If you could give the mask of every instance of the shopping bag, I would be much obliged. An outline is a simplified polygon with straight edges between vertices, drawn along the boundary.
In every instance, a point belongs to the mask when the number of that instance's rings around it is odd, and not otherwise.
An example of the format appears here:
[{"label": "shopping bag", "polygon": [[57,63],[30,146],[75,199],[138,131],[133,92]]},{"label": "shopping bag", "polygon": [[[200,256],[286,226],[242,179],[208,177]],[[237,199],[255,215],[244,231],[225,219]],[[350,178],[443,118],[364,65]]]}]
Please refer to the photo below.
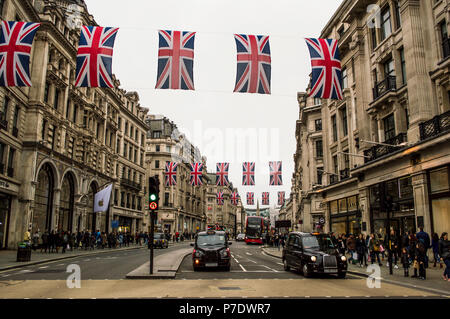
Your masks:
[{"label": "shopping bag", "polygon": [[384,252],[384,248],[380,243],[380,252]]},{"label": "shopping bag", "polygon": [[352,257],[354,259],[358,259],[358,254],[355,252],[353,252]]}]

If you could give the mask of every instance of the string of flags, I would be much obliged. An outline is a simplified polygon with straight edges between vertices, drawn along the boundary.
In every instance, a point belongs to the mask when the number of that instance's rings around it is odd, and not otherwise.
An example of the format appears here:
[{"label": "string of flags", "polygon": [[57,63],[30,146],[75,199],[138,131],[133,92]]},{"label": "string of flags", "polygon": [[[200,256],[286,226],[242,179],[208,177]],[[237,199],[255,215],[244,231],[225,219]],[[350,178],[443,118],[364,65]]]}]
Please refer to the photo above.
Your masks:
[{"label": "string of flags", "polygon": [[[82,26],[77,50],[75,87],[92,87],[113,88],[112,73],[112,62],[115,40],[119,28],[95,26]],[[158,68],[155,89],[195,90],[193,73],[195,32],[183,31],[159,30]],[[2,21],[0,37],[0,86],[32,86],[29,67],[31,50],[34,37],[40,25],[39,23],[11,21]],[[271,94],[271,61],[269,35],[259,35],[234,34],[236,44],[237,60],[236,82],[234,92],[248,93]],[[341,65],[337,40],[329,39],[305,38],[311,57],[312,77],[310,97],[329,99],[343,99]]]},{"label": "string of flags", "polygon": [[[270,174],[269,186],[278,186],[282,185],[282,161],[275,161],[273,162],[269,162]],[[229,171],[229,163],[216,163],[216,186],[227,186],[230,184],[228,175]],[[178,163],[174,162],[166,162],[165,169],[165,186],[168,187],[177,185],[177,173]],[[203,184],[202,178],[203,174],[203,163],[190,163],[190,185],[195,186],[199,186]],[[255,162],[245,162],[243,165],[243,181],[242,185],[247,186],[255,186]],[[216,192],[216,200],[218,205],[223,205],[224,201],[223,192]],[[234,191],[231,195],[231,201],[232,205],[237,205],[239,201],[239,194]],[[248,191],[247,196],[247,205],[254,205],[254,193]],[[262,195],[262,205],[269,205],[269,193],[265,191]],[[285,192],[278,192],[278,205],[283,205],[285,200]]]}]

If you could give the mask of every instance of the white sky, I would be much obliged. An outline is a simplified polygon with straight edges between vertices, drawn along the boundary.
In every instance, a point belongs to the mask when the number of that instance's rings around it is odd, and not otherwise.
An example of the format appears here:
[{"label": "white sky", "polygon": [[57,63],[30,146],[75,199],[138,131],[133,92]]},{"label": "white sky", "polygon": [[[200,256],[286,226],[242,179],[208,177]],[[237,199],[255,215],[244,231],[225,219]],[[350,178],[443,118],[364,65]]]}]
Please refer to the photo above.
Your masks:
[{"label": "white sky", "polygon": [[[215,172],[215,162],[230,162],[230,179],[238,189],[246,206],[246,192],[254,192],[261,205],[262,192],[269,191],[271,206],[277,204],[277,191],[286,191],[286,198],[289,197],[292,173],[294,168],[293,157],[295,150],[295,123],[298,118],[297,92],[305,90],[311,69],[308,50],[303,38],[319,36],[322,29],[342,2],[338,0],[307,1],[303,0],[144,0],[84,0],[99,26],[120,27],[115,44],[113,62],[113,70],[125,90],[138,92],[141,105],[150,109],[150,114],[162,114],[175,122],[207,159],[208,171]],[[171,90],[155,90],[157,70],[158,40],[157,29],[195,31],[194,81],[195,91]],[[269,35],[272,64],[271,95],[233,93],[236,73],[236,48],[233,33],[264,35]],[[283,186],[269,186],[269,161],[283,161]],[[256,162],[256,186],[242,186],[242,165],[245,161]],[[250,138],[238,140],[244,130],[257,141]]]}]

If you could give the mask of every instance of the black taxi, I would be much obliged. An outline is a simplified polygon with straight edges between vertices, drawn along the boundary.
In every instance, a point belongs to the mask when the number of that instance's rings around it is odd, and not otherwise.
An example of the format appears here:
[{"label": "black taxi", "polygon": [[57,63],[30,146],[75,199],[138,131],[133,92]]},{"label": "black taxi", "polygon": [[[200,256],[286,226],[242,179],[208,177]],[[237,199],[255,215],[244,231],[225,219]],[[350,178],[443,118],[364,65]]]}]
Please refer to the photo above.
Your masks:
[{"label": "black taxi", "polygon": [[223,231],[208,230],[208,231],[199,232],[195,238],[195,242],[190,245],[194,247],[192,257],[194,271],[202,268],[221,267],[228,271],[230,270],[231,264],[231,255],[229,247],[232,243],[228,241],[227,234]]},{"label": "black taxi", "polygon": [[347,270],[347,260],[345,256],[340,254],[331,237],[328,234],[314,233],[290,232],[288,237],[285,248],[283,249],[282,258],[285,271],[289,271],[291,267],[299,270],[305,277],[309,277],[315,274],[335,274],[340,278],[345,278]]}]

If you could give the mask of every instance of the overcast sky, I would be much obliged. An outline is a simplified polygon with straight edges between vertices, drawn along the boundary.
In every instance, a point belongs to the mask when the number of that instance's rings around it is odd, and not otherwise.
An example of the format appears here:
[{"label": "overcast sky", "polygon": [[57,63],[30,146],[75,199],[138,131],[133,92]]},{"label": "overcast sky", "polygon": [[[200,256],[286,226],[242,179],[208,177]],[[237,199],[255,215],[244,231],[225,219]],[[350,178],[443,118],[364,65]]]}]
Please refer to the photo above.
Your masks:
[{"label": "overcast sky", "polygon": [[[319,36],[321,31],[341,3],[341,0],[306,1],[302,0],[177,0],[155,1],[151,0],[84,0],[99,26],[120,27],[115,44],[113,62],[113,71],[121,82],[121,87],[129,91],[138,91],[141,105],[150,109],[150,114],[162,114],[175,122],[207,159],[208,171],[215,172],[216,162],[230,162],[230,179],[238,189],[246,206],[246,192],[254,192],[261,205],[262,192],[269,191],[271,207],[277,204],[277,191],[286,191],[286,199],[289,195],[294,164],[293,157],[295,150],[295,123],[298,118],[297,92],[305,90],[311,69],[307,47],[303,38]],[[171,90],[154,90],[156,82],[159,29],[197,32],[195,38],[194,77],[195,91]],[[264,35],[269,35],[272,63],[271,95],[233,93],[236,73],[236,48],[233,33]],[[269,186],[269,161],[283,161],[283,186]],[[256,186],[242,187],[242,165],[243,161],[256,162]]]}]

